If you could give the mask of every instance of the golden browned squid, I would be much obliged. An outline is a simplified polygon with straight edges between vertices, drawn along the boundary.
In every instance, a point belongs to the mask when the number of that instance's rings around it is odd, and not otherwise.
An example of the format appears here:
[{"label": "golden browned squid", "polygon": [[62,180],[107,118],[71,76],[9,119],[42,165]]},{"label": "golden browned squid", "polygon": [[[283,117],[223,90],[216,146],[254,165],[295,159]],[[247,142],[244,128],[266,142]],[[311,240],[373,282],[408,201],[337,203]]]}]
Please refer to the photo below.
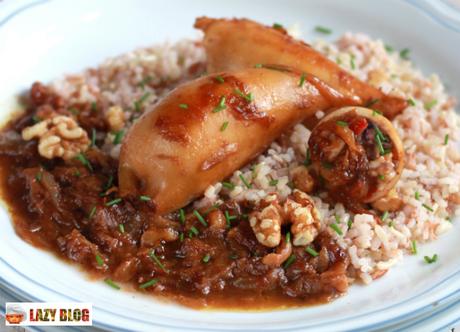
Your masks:
[{"label": "golden browned squid", "polygon": [[206,76],[178,87],[163,99],[152,111],[145,114],[132,126],[122,144],[119,165],[119,183],[121,195],[134,194],[148,195],[154,200],[159,215],[182,207],[201,194],[210,185],[222,180],[247,163],[261,152],[285,130],[317,111],[350,104],[353,101],[345,97],[316,78],[309,78],[299,85],[300,75],[284,67],[280,69],[254,68]]},{"label": "golden browned squid", "polygon": [[359,203],[368,203],[373,202],[387,195],[395,185],[401,175],[404,164],[404,150],[399,136],[389,120],[377,112],[369,109],[358,107],[345,107],[331,113],[321,120],[313,130],[309,140],[308,158],[314,173],[333,198],[350,204]]},{"label": "golden browned squid", "polygon": [[216,19],[201,17],[196,20],[195,27],[205,32],[204,45],[207,56],[207,68],[209,73],[227,70],[235,70],[252,67],[258,64],[272,64],[285,65],[315,76],[354,101],[354,105],[367,105],[372,103],[372,107],[381,111],[390,119],[402,111],[407,105],[406,101],[398,97],[386,95],[379,90],[356,78],[307,44],[290,37],[285,30],[268,27],[247,19]]}]

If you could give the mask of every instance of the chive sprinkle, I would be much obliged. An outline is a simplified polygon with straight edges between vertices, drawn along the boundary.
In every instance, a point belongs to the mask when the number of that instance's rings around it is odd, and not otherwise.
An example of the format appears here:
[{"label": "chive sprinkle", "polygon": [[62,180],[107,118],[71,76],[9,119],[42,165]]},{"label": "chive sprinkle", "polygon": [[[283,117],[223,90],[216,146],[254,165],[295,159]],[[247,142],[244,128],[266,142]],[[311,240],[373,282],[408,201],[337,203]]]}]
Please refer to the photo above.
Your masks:
[{"label": "chive sprinkle", "polygon": [[94,128],[92,128],[91,133],[92,133],[91,136],[91,145],[89,146],[94,147],[96,146],[96,129]]},{"label": "chive sprinkle", "polygon": [[431,102],[427,102],[424,104],[424,108],[427,110],[431,110],[437,103],[437,100],[435,99],[433,100],[429,101]]},{"label": "chive sprinkle", "polygon": [[83,153],[79,153],[75,158],[79,161],[92,172],[93,170],[92,166],[88,159],[87,159]]},{"label": "chive sprinkle", "polygon": [[355,62],[355,56],[356,55],[352,54],[350,56],[350,66],[353,71],[356,67]]},{"label": "chive sprinkle", "polygon": [[390,221],[388,225],[390,227],[394,227],[394,222],[392,221]]},{"label": "chive sprinkle", "polygon": [[149,75],[150,76],[146,76],[141,82],[139,82],[138,86],[142,88],[143,89],[145,88],[145,84],[146,85],[152,81],[153,79],[153,77]]},{"label": "chive sprinkle", "polygon": [[344,121],[339,121],[341,120],[337,121],[336,120],[336,124],[339,126],[343,127],[347,127],[348,125],[348,123]]},{"label": "chive sprinkle", "polygon": [[388,218],[389,213],[390,212],[386,211],[382,214],[381,220],[384,221]]},{"label": "chive sprinkle", "polygon": [[104,261],[100,255],[98,254],[96,254],[95,258],[98,266],[102,266],[104,265]]},{"label": "chive sprinkle", "polygon": [[291,241],[291,234],[292,233],[288,232],[286,234],[285,241],[286,239],[286,243],[290,243]]},{"label": "chive sprinkle", "polygon": [[225,130],[228,126],[229,122],[227,121],[225,121],[221,126],[220,130],[221,132],[225,131]]},{"label": "chive sprinkle", "polygon": [[206,227],[208,226],[207,222],[206,222],[201,214],[196,210],[194,210],[193,213],[197,218],[199,222],[205,226]]},{"label": "chive sprinkle", "polygon": [[232,182],[222,182],[222,186],[227,189],[232,190],[236,187],[235,186]]},{"label": "chive sprinkle", "polygon": [[279,23],[274,23],[273,26],[273,28],[278,30],[283,29],[284,29],[283,25]]},{"label": "chive sprinkle", "polygon": [[387,44],[384,45],[385,50],[389,53],[392,53],[394,50],[395,49],[391,46]]},{"label": "chive sprinkle", "polygon": [[372,116],[381,115],[382,115],[382,112],[381,112],[377,110],[372,110]]},{"label": "chive sprinkle", "polygon": [[231,216],[227,210],[226,211],[225,209],[224,214],[226,221],[227,227],[230,228],[231,226],[231,221],[237,218],[237,216]]},{"label": "chive sprinkle", "polygon": [[251,184],[250,185],[244,177],[243,174],[240,174],[239,177],[246,187],[249,189],[252,187]]},{"label": "chive sprinkle", "polygon": [[449,134],[446,134],[444,138],[444,145],[447,145],[449,140]]},{"label": "chive sprinkle", "polygon": [[420,195],[418,191],[416,191],[414,197],[415,195],[415,199],[418,200],[420,199]]},{"label": "chive sprinkle", "polygon": [[322,26],[316,26],[315,29],[315,31],[320,33],[327,34],[331,34],[332,32],[333,31],[329,28]]},{"label": "chive sprinkle", "polygon": [[197,236],[199,233],[198,229],[195,227],[193,226],[190,228],[189,237],[192,237],[193,235]]},{"label": "chive sprinkle", "polygon": [[341,221],[341,219],[339,215],[335,214],[334,217],[337,223],[340,223]]},{"label": "chive sprinkle", "polygon": [[408,105],[415,106],[416,105],[415,100],[412,98],[410,98],[406,101],[410,104]]},{"label": "chive sprinkle", "polygon": [[182,103],[178,105],[180,106],[179,107],[183,109],[188,109],[188,104]]},{"label": "chive sprinkle", "polygon": [[260,64],[256,64],[255,63],[254,68],[263,68],[263,65],[259,63]]},{"label": "chive sprinkle", "polygon": [[271,179],[273,180],[270,180],[269,185],[272,186],[276,186],[278,184],[279,180],[275,179]]},{"label": "chive sprinkle", "polygon": [[151,280],[144,283],[140,285],[139,286],[140,289],[144,289],[152,286],[156,284],[157,282],[158,284],[158,279],[151,279]]},{"label": "chive sprinkle", "polygon": [[208,263],[210,261],[211,257],[211,256],[210,254],[206,254],[202,259],[203,263]]},{"label": "chive sprinkle", "polygon": [[148,255],[164,272],[169,273],[169,272],[161,262],[157,256],[156,256],[153,248],[149,253]]},{"label": "chive sprinkle", "polygon": [[248,93],[247,95],[243,93],[240,89],[238,89],[238,88],[233,91],[239,96],[243,98],[249,102],[251,102],[253,99],[252,93]]},{"label": "chive sprinkle", "polygon": [[283,266],[285,270],[286,269],[294,263],[296,259],[296,256],[293,254],[292,253],[286,261],[285,262]]},{"label": "chive sprinkle", "polygon": [[109,207],[117,204],[121,202],[122,200],[122,198],[117,198],[115,199],[114,199],[106,203],[105,206]]},{"label": "chive sprinkle", "polygon": [[304,85],[306,77],[306,74],[304,73],[302,73],[300,78],[298,86],[301,87]]},{"label": "chive sprinkle", "polygon": [[185,217],[185,213],[183,209],[181,209],[183,208],[179,209],[179,220],[181,224],[185,224],[186,219]]},{"label": "chive sprinkle", "polygon": [[343,234],[342,230],[340,228],[336,223],[333,223],[329,225],[338,235],[342,236]]},{"label": "chive sprinkle", "polygon": [[124,224],[119,224],[119,229],[120,233],[124,234],[125,232]]},{"label": "chive sprinkle", "polygon": [[32,117],[32,122],[35,124],[41,121],[41,118],[39,116],[35,115],[33,116]]},{"label": "chive sprinkle", "polygon": [[352,227],[353,223],[353,221],[350,217],[347,222],[347,228],[348,230]]},{"label": "chive sprinkle", "polygon": [[311,255],[311,256],[316,257],[320,254],[315,250],[311,247],[309,246],[305,248],[305,251]]},{"label": "chive sprinkle", "polygon": [[366,107],[370,108],[372,106],[380,101],[380,99],[376,98],[377,99],[373,99],[369,100],[366,104]]},{"label": "chive sprinkle", "polygon": [[215,113],[219,112],[225,109],[226,108],[226,104],[225,103],[226,99],[225,96],[222,96],[220,100],[218,105],[214,108],[212,112]]},{"label": "chive sprinkle", "polygon": [[417,254],[417,244],[415,240],[412,240],[411,243],[411,250],[412,254],[415,254],[413,255]]},{"label": "chive sprinkle", "polygon": [[182,232],[180,232],[179,237],[179,241],[182,242],[184,241],[184,233]]},{"label": "chive sprinkle", "polygon": [[377,135],[380,137],[381,141],[387,141],[387,139],[378,126],[374,126],[376,132],[376,136]]},{"label": "chive sprinkle", "polygon": [[433,208],[429,206],[424,203],[421,205],[426,209],[431,212],[434,212]]},{"label": "chive sprinkle", "polygon": [[97,104],[96,102],[92,102],[91,105],[91,110],[92,112],[96,112],[97,110]]},{"label": "chive sprinkle", "polygon": [[435,254],[431,257],[427,256],[424,256],[424,261],[425,259],[426,263],[430,264],[434,263],[438,260],[438,256],[439,255]]},{"label": "chive sprinkle", "polygon": [[404,48],[404,49],[399,52],[401,53],[399,53],[401,58],[407,60],[409,60],[409,56],[410,50],[408,48]]},{"label": "chive sprinkle", "polygon": [[146,195],[143,195],[139,196],[139,199],[142,201],[149,201],[152,199],[148,196]]},{"label": "chive sprinkle", "polygon": [[40,172],[37,172],[35,176],[35,180],[38,182],[40,182],[42,179],[43,172],[42,171],[38,171]]},{"label": "chive sprinkle", "polygon": [[238,255],[234,254],[232,254],[228,257],[232,260],[234,260],[238,259]]},{"label": "chive sprinkle", "polygon": [[116,145],[120,144],[124,135],[124,130],[119,130],[121,131],[116,132],[113,142],[114,145]]},{"label": "chive sprinkle", "polygon": [[120,290],[121,288],[120,286],[115,283],[112,279],[108,278],[106,278],[105,280],[104,278],[104,282],[111,287],[117,290]]},{"label": "chive sprinkle", "polygon": [[304,161],[304,165],[306,166],[310,166],[311,164],[311,159],[310,150],[308,147],[306,151],[306,156]]},{"label": "chive sprinkle", "polygon": [[383,180],[381,181],[385,180],[385,176],[383,174],[379,174],[378,176],[379,180]]},{"label": "chive sprinkle", "polygon": [[97,210],[96,206],[93,206],[88,215],[88,218],[91,219],[93,218],[96,212],[96,208]]},{"label": "chive sprinkle", "polygon": [[223,77],[219,75],[215,77],[215,80],[219,83],[221,84],[225,82]]},{"label": "chive sprinkle", "polygon": [[375,141],[376,139],[377,146],[381,155],[384,155],[385,154],[385,150],[382,143],[381,138],[377,133],[375,136]]},{"label": "chive sprinkle", "polygon": [[141,107],[143,103],[147,100],[150,95],[150,92],[147,92],[143,94],[138,100],[134,102],[134,107],[136,112],[140,112],[141,111]]}]

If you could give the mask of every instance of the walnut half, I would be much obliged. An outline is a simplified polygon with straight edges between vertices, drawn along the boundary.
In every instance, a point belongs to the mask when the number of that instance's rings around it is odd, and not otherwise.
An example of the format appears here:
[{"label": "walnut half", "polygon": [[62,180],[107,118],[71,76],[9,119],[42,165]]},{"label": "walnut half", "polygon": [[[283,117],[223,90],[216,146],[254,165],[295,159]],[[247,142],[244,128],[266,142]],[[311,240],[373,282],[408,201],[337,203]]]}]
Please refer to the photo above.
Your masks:
[{"label": "walnut half", "polygon": [[34,138],[39,138],[38,148],[39,154],[47,159],[60,158],[66,160],[74,158],[78,153],[86,151],[90,142],[86,131],[79,127],[75,120],[67,116],[55,116],[55,117],[41,121],[32,126],[24,128],[22,132],[22,138],[25,140],[30,140]]}]

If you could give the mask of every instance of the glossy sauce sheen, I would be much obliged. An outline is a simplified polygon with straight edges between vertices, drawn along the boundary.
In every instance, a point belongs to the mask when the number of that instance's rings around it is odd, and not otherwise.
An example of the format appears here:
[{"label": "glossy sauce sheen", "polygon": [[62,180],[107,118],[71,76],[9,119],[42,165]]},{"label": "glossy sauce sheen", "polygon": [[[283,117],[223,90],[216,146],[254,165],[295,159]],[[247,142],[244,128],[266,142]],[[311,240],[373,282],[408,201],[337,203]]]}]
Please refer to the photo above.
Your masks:
[{"label": "glossy sauce sheen", "polygon": [[[249,162],[266,148],[286,130],[303,120],[314,115],[319,110],[329,110],[335,107],[353,104],[353,100],[344,96],[311,75],[300,85],[300,73],[285,67],[272,67],[268,68],[257,68],[234,72],[217,73],[180,86],[166,97],[150,112],[146,114],[129,130],[121,148],[119,176],[121,195],[149,195],[155,203],[159,214],[167,213],[186,205],[193,199],[201,195],[208,186],[224,179]],[[223,97],[225,100],[225,107],[216,111]],[[216,80],[216,75],[224,79],[223,84]],[[223,123],[227,123],[227,127],[222,131]],[[186,108],[179,107],[185,103]]]}]

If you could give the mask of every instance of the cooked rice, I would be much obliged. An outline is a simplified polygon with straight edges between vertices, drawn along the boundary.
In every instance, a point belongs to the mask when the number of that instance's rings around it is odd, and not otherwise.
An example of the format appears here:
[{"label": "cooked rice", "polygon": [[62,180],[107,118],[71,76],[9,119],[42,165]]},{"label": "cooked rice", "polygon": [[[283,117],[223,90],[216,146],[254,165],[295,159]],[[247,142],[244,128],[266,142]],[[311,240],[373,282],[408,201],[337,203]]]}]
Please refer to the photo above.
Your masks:
[{"label": "cooked rice", "polygon": [[[347,211],[342,204],[330,205],[323,201],[321,197],[312,197],[322,216],[322,227],[332,235],[349,253],[354,271],[350,276],[367,283],[382,275],[392,266],[400,261],[405,253],[410,253],[413,240],[419,243],[433,240],[452,227],[450,219],[460,215],[460,156],[457,145],[460,133],[459,118],[454,109],[455,100],[449,97],[437,75],[426,77],[408,61],[401,58],[397,52],[389,53],[381,40],[372,40],[367,35],[347,33],[334,44],[319,41],[314,46],[353,74],[388,93],[399,95],[414,101],[415,105],[409,107],[393,121],[402,139],[406,153],[406,165],[396,189],[404,204],[400,211],[390,213],[383,226],[370,214],[353,214]],[[96,69],[90,69],[78,75],[69,76],[53,83],[54,89],[64,97],[73,101],[90,102],[97,100],[107,107],[117,105],[125,109],[126,120],[133,119],[135,101],[148,93],[148,97],[144,105],[144,111],[149,110],[174,84],[200,75],[200,70],[190,72],[190,67],[205,63],[205,54],[199,43],[192,41],[182,41],[176,44],[140,49],[109,60]],[[225,189],[220,182],[209,187],[202,198],[194,203],[197,207],[209,206],[229,198],[239,201],[256,202],[270,193],[277,192],[283,199],[291,193],[290,170],[303,163],[310,133],[308,129],[299,124],[289,132],[289,143],[285,146],[275,143],[253,163],[235,172],[228,181],[236,185],[233,190]],[[104,147],[116,158],[120,148],[112,144],[113,138],[108,137]],[[328,226],[336,222],[344,233],[340,236]],[[148,76],[156,88],[142,84]],[[240,176],[244,177],[252,188],[247,188]],[[324,112],[317,112],[317,118],[324,116]],[[430,110],[425,109],[430,104],[434,104]],[[445,144],[446,134],[450,140]],[[419,192],[419,200],[414,196]]]}]

